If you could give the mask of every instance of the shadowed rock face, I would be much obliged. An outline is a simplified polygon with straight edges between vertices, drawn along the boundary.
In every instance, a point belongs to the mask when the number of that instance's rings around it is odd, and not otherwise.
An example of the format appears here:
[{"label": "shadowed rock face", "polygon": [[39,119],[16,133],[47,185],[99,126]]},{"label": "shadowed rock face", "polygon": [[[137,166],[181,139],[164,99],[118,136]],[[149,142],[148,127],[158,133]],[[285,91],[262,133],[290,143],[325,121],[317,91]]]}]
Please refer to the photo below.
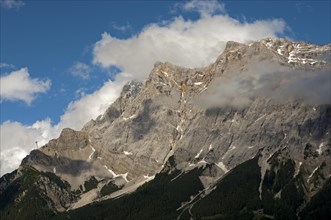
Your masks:
[{"label": "shadowed rock face", "polygon": [[158,109],[158,107],[151,108],[152,101],[150,100],[144,100],[143,105],[143,111],[136,116],[138,117],[133,118],[132,121],[131,125],[133,129],[134,137],[134,138],[136,141],[140,140],[144,138],[144,135],[148,134],[151,130],[156,124],[156,122],[151,118],[150,117],[151,112],[157,111]]},{"label": "shadowed rock face", "polygon": [[49,172],[53,172],[59,175],[64,174],[75,176],[79,176],[88,171],[92,168],[91,164],[89,163],[85,160],[73,160],[69,158],[61,156],[50,156],[45,154],[41,151],[37,150],[33,150],[28,156],[23,159],[22,164],[22,165],[26,165],[24,164],[35,166],[39,168],[39,169],[43,169],[47,170],[47,168],[56,168],[56,171],[54,172],[54,169],[50,170],[49,171]]},{"label": "shadowed rock face", "polygon": [[[281,155],[279,161],[291,158],[295,171],[302,170],[308,194],[319,190],[310,181],[317,167],[320,176],[316,177],[321,183],[331,175],[331,106],[329,102],[311,102],[311,97],[319,96],[318,92],[313,96],[308,93],[300,95],[304,90],[296,85],[301,83],[295,79],[301,78],[309,85],[316,85],[310,77],[330,71],[330,57],[331,45],[317,46],[301,42],[296,43],[281,39],[266,39],[248,45],[232,42],[228,43],[223,53],[217,58],[216,62],[204,68],[194,69],[183,68],[167,63],[156,63],[145,84],[133,81],[125,85],[119,98],[98,118],[87,123],[81,131],[74,131],[70,129],[64,129],[59,138],[50,142],[38,150],[33,151],[23,162],[43,171],[53,172],[70,183],[73,188],[77,188],[93,175],[99,180],[116,178],[128,181],[123,188],[130,187],[135,183],[144,181],[164,169],[163,172],[175,169],[185,171],[208,164],[201,180],[206,187],[238,165],[259,155],[259,165],[261,169],[261,184],[265,174],[270,168],[269,160],[274,154]],[[307,88],[313,93],[315,88]]]}]

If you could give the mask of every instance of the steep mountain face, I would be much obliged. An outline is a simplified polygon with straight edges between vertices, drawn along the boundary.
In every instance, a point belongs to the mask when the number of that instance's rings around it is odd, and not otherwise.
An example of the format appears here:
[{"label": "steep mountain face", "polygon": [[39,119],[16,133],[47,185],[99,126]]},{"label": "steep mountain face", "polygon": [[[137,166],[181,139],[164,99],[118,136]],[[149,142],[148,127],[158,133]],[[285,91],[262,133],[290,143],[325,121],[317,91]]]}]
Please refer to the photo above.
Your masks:
[{"label": "steep mountain face", "polygon": [[[103,115],[87,123],[81,131],[64,129],[59,138],[32,152],[23,160],[18,172],[2,177],[0,192],[9,199],[1,201],[1,216],[10,218],[12,207],[19,207],[18,198],[24,198],[31,189],[24,184],[27,170],[31,169],[39,179],[35,184],[43,196],[38,201],[46,202],[52,215],[67,209],[72,211],[54,217],[59,218],[81,218],[93,213],[101,218],[115,212],[114,219],[157,219],[248,218],[271,218],[282,219],[286,216],[291,219],[307,216],[330,216],[330,206],[326,205],[324,209],[316,211],[323,190],[330,193],[331,157],[331,110],[330,95],[331,45],[319,46],[302,42],[296,43],[281,39],[266,39],[250,44],[228,42],[224,51],[213,64],[205,68],[191,69],[179,67],[168,63],[156,63],[147,81],[143,83],[133,81],[125,85],[120,96]],[[132,212],[119,214],[120,207],[125,205]],[[99,202],[95,205],[83,206],[92,202]],[[56,184],[65,186],[60,190]],[[324,204],[330,204],[330,200],[326,199]]]}]

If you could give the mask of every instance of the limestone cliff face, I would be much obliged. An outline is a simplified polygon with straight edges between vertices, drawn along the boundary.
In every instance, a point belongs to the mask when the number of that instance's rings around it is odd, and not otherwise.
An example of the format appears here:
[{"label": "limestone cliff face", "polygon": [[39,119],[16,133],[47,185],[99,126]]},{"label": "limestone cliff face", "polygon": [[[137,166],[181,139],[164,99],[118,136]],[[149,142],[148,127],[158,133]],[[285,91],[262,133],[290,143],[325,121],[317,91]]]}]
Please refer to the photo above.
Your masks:
[{"label": "limestone cliff face", "polygon": [[[287,78],[282,78],[280,84],[270,84],[271,77],[266,79],[273,89],[265,89],[260,93],[246,93],[252,95],[233,97],[228,95],[228,101],[222,99],[228,94],[219,94],[214,98],[214,92],[227,90],[219,89],[222,81],[237,76],[234,80],[244,77],[254,77],[253,71],[261,71],[268,66],[277,66],[283,73],[296,74],[312,74],[322,71],[330,72],[330,59],[331,45],[317,46],[302,42],[296,43],[281,39],[266,39],[250,44],[228,43],[224,51],[215,62],[207,67],[196,69],[183,68],[167,63],[156,63],[146,83],[130,82],[125,86],[120,96],[103,115],[87,123],[80,132],[65,128],[58,139],[51,141],[40,149],[32,151],[22,162],[42,171],[52,172],[70,183],[73,189],[77,189],[93,175],[102,184],[102,180],[113,181],[117,184],[124,186],[122,193],[134,190],[134,186],[150,180],[156,173],[177,169],[184,172],[198,166],[212,165],[212,171],[206,173],[200,178],[206,188],[236,166],[260,154],[259,164],[261,168],[261,184],[265,174],[270,168],[270,158],[277,157],[280,162],[289,158],[295,162],[296,175],[301,170],[306,181],[307,194],[318,190],[317,181],[321,186],[331,173],[331,103],[302,101],[300,98],[296,100],[274,100],[267,95],[272,94]],[[252,81],[239,80],[240,88],[245,88],[245,83]],[[100,197],[96,189],[95,194],[86,203]],[[313,177],[317,179],[314,184],[312,180]]]}]

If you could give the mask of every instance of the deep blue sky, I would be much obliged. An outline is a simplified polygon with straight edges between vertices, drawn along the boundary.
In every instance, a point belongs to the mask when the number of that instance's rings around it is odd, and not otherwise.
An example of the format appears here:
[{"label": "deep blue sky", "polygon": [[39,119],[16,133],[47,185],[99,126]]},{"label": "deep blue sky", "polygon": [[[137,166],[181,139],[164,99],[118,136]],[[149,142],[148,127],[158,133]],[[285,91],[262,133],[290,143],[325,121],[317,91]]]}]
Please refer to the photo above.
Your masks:
[{"label": "deep blue sky", "polygon": [[[79,98],[75,92],[78,88],[83,88],[86,93],[92,93],[111,77],[105,70],[97,66],[93,66],[93,73],[89,81],[79,80],[70,74],[69,68],[76,62],[92,63],[92,47],[101,37],[102,33],[107,32],[119,38],[127,38],[140,32],[145,25],[170,19],[180,13],[187,19],[199,19],[196,13],[174,11],[175,1],[159,1],[155,2],[149,1],[24,1],[24,6],[17,8],[1,8],[1,28],[0,41],[1,55],[0,59],[1,63],[13,64],[15,68],[1,68],[1,76],[23,67],[28,67],[31,78],[50,79],[52,83],[50,90],[45,94],[41,94],[29,105],[21,101],[2,101],[1,106],[1,123],[8,120],[21,122],[28,125],[48,117],[55,123],[59,121],[59,116],[63,114],[69,102]],[[252,22],[256,20],[279,18],[283,19],[289,28],[284,35],[296,41],[307,41],[317,44],[323,44],[330,43],[330,1],[223,1],[227,14],[233,18],[242,21]],[[116,26],[130,26],[126,31],[117,30]]]},{"label": "deep blue sky", "polygon": [[232,17],[240,18],[245,17],[249,21],[256,19],[277,18],[283,18],[291,29],[287,34],[295,41],[305,41],[317,44],[326,44],[330,43],[331,35],[330,18],[330,1],[234,1],[226,2],[226,9]]}]

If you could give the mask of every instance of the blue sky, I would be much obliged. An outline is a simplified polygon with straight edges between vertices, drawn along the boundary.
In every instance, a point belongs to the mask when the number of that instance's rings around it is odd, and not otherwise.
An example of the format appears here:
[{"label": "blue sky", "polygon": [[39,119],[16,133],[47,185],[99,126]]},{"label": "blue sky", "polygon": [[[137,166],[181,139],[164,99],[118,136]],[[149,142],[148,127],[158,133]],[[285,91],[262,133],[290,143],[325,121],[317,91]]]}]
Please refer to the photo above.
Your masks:
[{"label": "blue sky", "polygon": [[[131,79],[145,80],[155,61],[169,61],[179,65],[192,67],[206,65],[212,62],[222,51],[227,40],[235,40],[245,42],[271,36],[285,37],[297,41],[307,41],[317,44],[330,43],[330,1],[190,1],[184,2],[164,1],[33,1],[1,0],[1,14],[0,55],[2,85],[1,90],[1,147],[3,151],[8,150],[8,155],[13,155],[13,149],[21,149],[21,157],[32,149],[20,147],[23,145],[31,145],[35,140],[46,141],[57,136],[62,128],[68,126],[79,130],[86,121],[102,113],[106,108],[118,95],[124,82]],[[8,136],[17,135],[18,142],[9,141]],[[11,130],[21,131],[15,134]]]}]

